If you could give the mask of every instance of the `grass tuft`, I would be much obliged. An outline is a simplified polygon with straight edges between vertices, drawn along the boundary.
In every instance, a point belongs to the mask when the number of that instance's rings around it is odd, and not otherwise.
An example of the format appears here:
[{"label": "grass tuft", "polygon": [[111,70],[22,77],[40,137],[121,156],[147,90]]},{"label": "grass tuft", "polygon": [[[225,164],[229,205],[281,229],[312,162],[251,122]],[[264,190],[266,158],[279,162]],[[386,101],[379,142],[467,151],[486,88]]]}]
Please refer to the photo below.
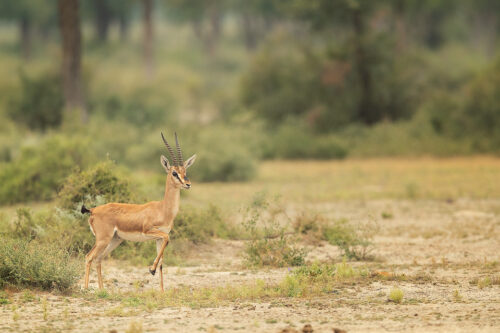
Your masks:
[{"label": "grass tuft", "polygon": [[403,291],[401,289],[397,288],[393,288],[390,292],[388,297],[389,301],[393,302],[394,303],[399,304],[402,302],[404,295]]}]

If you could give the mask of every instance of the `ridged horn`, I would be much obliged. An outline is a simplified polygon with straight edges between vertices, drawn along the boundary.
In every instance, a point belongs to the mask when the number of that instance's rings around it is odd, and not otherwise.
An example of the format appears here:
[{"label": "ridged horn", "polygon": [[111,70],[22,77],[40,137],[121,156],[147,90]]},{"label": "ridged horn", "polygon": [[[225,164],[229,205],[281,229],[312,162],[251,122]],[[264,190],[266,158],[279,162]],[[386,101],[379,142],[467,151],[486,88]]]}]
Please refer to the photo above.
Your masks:
[{"label": "ridged horn", "polygon": [[177,147],[178,158],[181,166],[185,164],[184,163],[183,159],[180,145],[178,139],[177,134],[175,132],[176,149]]},{"label": "ridged horn", "polygon": [[178,166],[178,162],[173,150],[166,140],[162,132],[161,131],[161,136],[165,145],[166,146],[168,150],[174,166]]}]

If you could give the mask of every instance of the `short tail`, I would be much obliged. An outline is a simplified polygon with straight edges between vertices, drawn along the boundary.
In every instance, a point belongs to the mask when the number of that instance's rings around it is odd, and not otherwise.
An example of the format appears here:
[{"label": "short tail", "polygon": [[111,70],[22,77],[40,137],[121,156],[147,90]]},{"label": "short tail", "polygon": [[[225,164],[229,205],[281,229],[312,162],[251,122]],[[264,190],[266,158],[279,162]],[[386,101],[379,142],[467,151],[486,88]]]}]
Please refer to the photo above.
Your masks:
[{"label": "short tail", "polygon": [[82,204],[81,211],[82,214],[91,213],[91,210],[88,209],[83,205]]}]

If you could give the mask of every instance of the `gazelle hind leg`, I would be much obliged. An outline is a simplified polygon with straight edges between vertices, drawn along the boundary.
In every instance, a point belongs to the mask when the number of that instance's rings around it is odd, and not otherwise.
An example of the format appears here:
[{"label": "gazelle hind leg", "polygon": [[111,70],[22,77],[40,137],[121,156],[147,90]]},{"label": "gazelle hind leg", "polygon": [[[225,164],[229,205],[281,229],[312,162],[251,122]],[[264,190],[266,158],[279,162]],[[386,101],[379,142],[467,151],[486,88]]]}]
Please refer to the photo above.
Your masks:
[{"label": "gazelle hind leg", "polygon": [[102,260],[108,256],[113,250],[123,242],[123,239],[122,239],[115,233],[113,237],[110,242],[101,254],[97,257],[96,258],[97,269],[98,279],[99,288],[101,289],[104,287],[103,284],[102,274],[101,270],[101,266]]},{"label": "gazelle hind leg", "polygon": [[88,289],[89,280],[89,276],[92,262],[88,259],[92,256],[91,255],[95,249],[96,246],[94,245],[91,250],[90,250],[86,256],[86,266],[84,284],[84,288],[87,289]]},{"label": "gazelle hind leg", "polygon": [[[105,250],[109,243],[109,241],[98,241],[95,246],[93,250],[87,255],[86,263],[87,267],[87,273],[89,273],[91,265],[94,259],[98,258],[103,252]],[[99,283],[99,287],[102,288],[102,279],[100,266],[100,262],[99,260],[97,270]],[[89,277],[86,273],[85,285],[87,289],[88,287]]]}]

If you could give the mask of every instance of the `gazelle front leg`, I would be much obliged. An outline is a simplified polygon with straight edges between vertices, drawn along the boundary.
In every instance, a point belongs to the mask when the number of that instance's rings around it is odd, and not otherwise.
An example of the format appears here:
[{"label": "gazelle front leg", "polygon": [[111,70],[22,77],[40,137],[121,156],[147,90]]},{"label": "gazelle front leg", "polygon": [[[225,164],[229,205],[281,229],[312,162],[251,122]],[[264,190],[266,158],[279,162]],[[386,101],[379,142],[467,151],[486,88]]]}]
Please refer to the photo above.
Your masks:
[{"label": "gazelle front leg", "polygon": [[163,239],[158,239],[156,242],[157,251],[157,255],[161,255],[159,263],[159,267],[160,273],[159,271],[160,281],[160,285],[161,291],[164,291],[163,276],[162,268],[163,258],[163,253],[161,250],[163,243]]},{"label": "gazelle front leg", "polygon": [[157,249],[157,256],[154,261],[152,266],[148,269],[152,275],[155,275],[158,264],[163,254],[165,247],[168,245],[169,241],[169,235],[166,233],[159,230],[154,229],[144,233],[159,238],[161,238],[156,241],[162,241],[162,243],[159,252]]}]

